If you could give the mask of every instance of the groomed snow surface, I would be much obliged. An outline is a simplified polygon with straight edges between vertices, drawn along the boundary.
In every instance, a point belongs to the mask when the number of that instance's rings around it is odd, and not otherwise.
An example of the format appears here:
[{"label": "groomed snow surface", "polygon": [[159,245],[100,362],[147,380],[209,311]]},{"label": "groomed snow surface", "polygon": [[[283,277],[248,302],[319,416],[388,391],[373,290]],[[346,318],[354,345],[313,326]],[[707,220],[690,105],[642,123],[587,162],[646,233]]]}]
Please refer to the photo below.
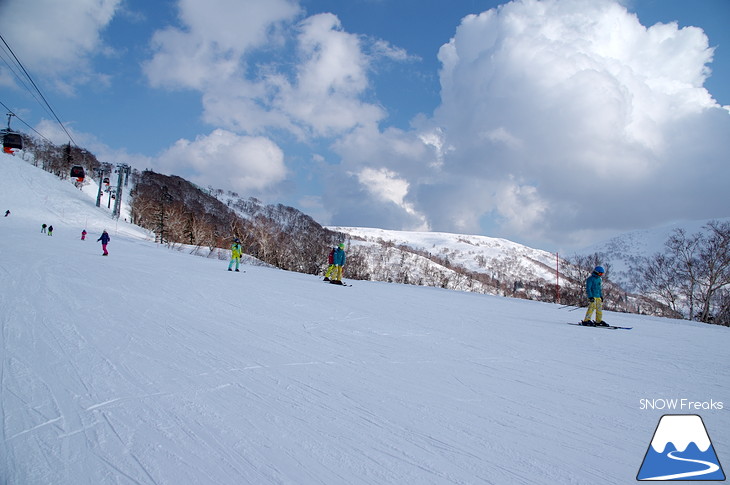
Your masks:
[{"label": "groomed snow surface", "polygon": [[[701,414],[721,463],[730,463],[730,329],[630,314],[605,314],[611,324],[635,327],[629,331],[570,326],[584,314],[548,304],[412,286],[354,281],[352,287],[329,286],[319,277],[245,265],[241,273],[226,272],[227,261],[201,258],[156,245],[143,230],[109,218],[106,208],[95,208],[93,197],[17,158],[0,155],[0,209],[12,211],[0,224],[0,484],[88,484],[631,484],[636,476],[661,414]],[[640,399],[673,399],[724,402],[724,410],[645,410]],[[105,227],[111,235],[110,256],[103,257],[97,238]],[[52,237],[41,233],[41,223],[54,225]],[[79,239],[83,228],[90,232],[85,242]]]}]

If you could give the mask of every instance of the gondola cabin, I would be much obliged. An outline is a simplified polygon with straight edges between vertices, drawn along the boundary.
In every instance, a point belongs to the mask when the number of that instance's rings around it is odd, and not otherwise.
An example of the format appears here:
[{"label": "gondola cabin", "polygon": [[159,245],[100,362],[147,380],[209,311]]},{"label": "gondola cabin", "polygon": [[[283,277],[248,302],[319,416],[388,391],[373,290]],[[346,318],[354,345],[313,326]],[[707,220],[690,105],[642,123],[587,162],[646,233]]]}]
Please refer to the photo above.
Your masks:
[{"label": "gondola cabin", "polygon": [[21,151],[23,147],[22,138],[19,133],[7,132],[3,133],[3,147],[4,151],[8,153],[12,153],[10,150],[16,149]]},{"label": "gondola cabin", "polygon": [[80,182],[84,180],[85,174],[83,167],[79,166],[73,166],[70,173],[70,177],[75,178]]}]

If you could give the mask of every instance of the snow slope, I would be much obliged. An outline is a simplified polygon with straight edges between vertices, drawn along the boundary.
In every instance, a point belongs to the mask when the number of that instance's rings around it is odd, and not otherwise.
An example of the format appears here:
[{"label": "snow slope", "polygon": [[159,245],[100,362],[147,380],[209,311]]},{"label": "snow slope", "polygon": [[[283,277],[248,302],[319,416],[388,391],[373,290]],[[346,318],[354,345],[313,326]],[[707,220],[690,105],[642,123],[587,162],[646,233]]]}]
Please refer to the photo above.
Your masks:
[{"label": "snow slope", "polygon": [[[634,481],[661,414],[686,412],[702,416],[721,463],[730,463],[730,414],[727,409],[681,410],[642,409],[641,399],[685,398],[698,402],[719,401],[730,407],[729,329],[681,321],[607,313],[610,323],[635,327],[629,331],[566,326],[582,315],[550,304],[412,286],[355,281],[353,288],[323,284],[318,277],[244,265],[246,273],[228,273],[224,261],[194,257],[153,244],[143,229],[109,219],[89,195],[17,159],[0,154],[0,209],[13,212],[0,220],[0,484],[68,484],[628,484]],[[97,238],[104,227],[111,233],[110,257],[102,257]],[[39,232],[43,222],[55,226],[52,238]],[[79,237],[84,225],[90,233],[85,242]]]}]

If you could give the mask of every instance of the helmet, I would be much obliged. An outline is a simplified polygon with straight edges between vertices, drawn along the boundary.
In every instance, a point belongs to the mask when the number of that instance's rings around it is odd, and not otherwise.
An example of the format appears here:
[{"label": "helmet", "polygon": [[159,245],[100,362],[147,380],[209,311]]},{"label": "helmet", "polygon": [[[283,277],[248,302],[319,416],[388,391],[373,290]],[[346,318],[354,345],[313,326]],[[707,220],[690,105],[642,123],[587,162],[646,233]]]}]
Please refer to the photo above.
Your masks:
[{"label": "helmet", "polygon": [[345,247],[344,243],[340,243],[338,247],[341,249],[344,249]]},{"label": "helmet", "polygon": [[594,272],[603,274],[604,272],[605,274],[605,269],[601,266],[597,266],[594,268]]},{"label": "helmet", "polygon": [[234,238],[234,240],[232,240],[236,243],[239,243],[240,242],[239,238]]}]

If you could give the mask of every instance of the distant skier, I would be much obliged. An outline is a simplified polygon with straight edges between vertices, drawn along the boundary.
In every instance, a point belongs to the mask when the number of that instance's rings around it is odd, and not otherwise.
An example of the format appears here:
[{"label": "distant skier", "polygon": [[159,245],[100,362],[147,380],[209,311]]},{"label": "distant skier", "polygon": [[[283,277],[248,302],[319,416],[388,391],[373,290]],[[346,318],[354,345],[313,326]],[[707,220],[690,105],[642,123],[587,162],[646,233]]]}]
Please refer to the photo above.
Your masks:
[{"label": "distant skier", "polygon": [[340,243],[334,253],[333,258],[333,262],[335,267],[330,283],[334,284],[338,284],[343,285],[342,281],[343,269],[346,259],[344,248],[345,247],[343,243]]},{"label": "distant skier", "polygon": [[48,226],[47,234],[48,236],[52,236],[53,228],[53,226],[51,225]]},{"label": "distant skier", "polygon": [[336,250],[337,249],[333,247],[330,251],[328,257],[328,265],[329,265],[325,273],[323,281],[330,281],[330,277],[332,273],[335,268],[334,261],[334,255]]},{"label": "distant skier", "polygon": [[47,224],[46,226],[45,222],[43,225],[42,223],[42,227],[41,231],[42,233],[46,233]]},{"label": "distant skier", "polygon": [[110,240],[110,236],[108,234],[106,230],[105,229],[99,239],[97,239],[97,242],[101,240],[103,252],[103,256],[108,256],[107,246]]},{"label": "distant skier", "polygon": [[6,210],[5,215],[5,217],[8,217],[10,214],[11,213],[10,210]]},{"label": "distant skier", "polygon": [[87,233],[87,231],[86,230],[82,230],[81,236],[81,240],[85,240]]},{"label": "distant skier", "polygon": [[[609,326],[602,318],[602,277],[606,270],[601,266],[596,266],[592,274],[586,280],[586,294],[589,301],[589,305],[585,317],[582,322],[583,325],[588,325]],[[595,323],[591,321],[591,317],[595,310],[596,316]]]},{"label": "distant skier", "polygon": [[232,269],[235,262],[235,271],[239,273],[239,267],[242,254],[242,247],[238,238],[234,238],[233,242],[231,246],[231,259],[228,266],[228,271],[233,271]]}]

